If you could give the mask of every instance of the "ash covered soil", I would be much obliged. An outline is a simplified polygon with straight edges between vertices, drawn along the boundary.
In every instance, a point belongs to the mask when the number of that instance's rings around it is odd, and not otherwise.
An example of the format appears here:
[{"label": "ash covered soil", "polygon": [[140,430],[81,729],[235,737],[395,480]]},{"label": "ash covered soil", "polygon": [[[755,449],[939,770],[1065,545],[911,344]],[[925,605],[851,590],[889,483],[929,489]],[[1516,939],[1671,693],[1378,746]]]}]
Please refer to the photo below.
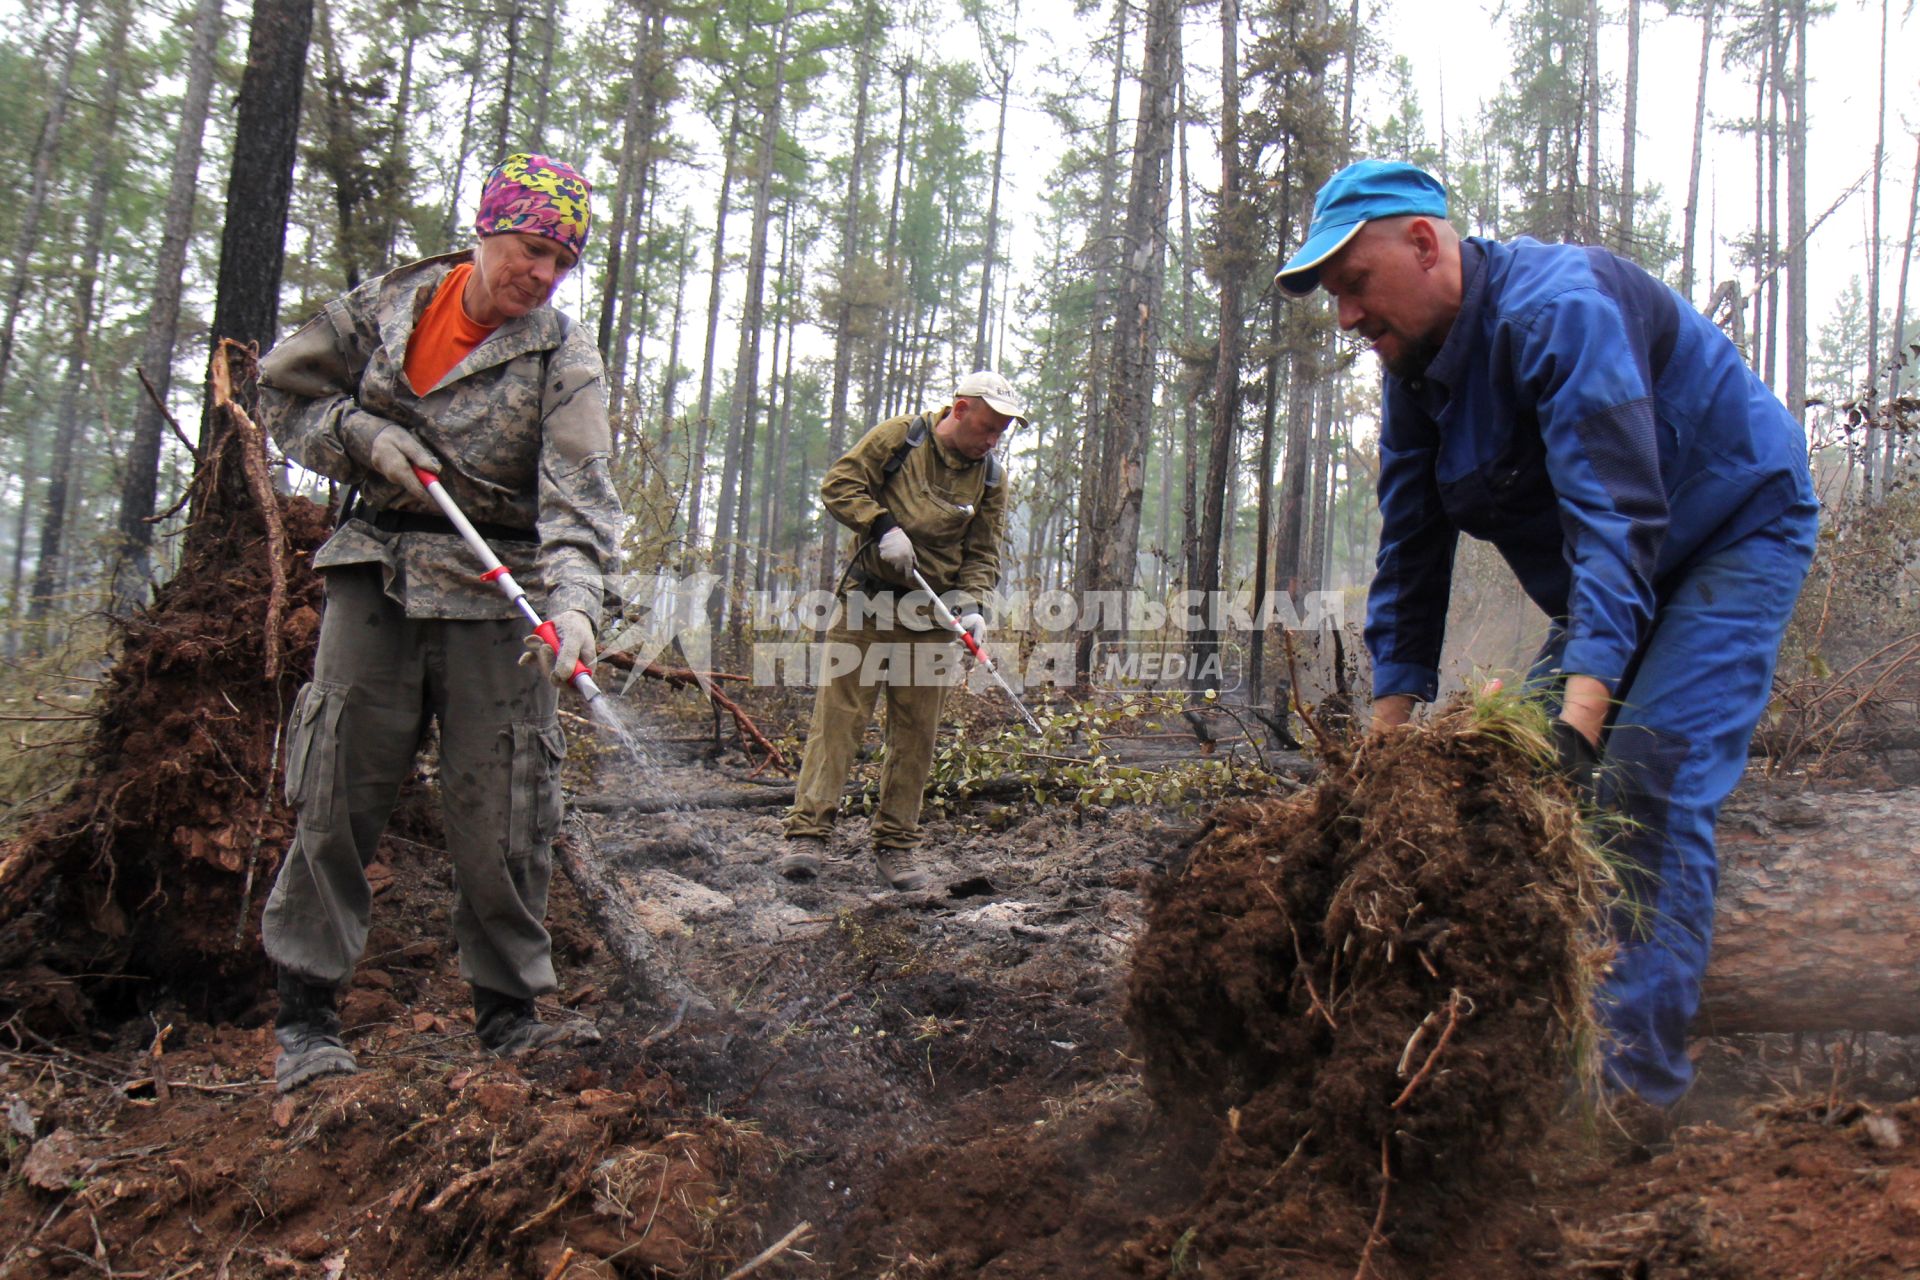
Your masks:
[{"label": "ash covered soil", "polygon": [[[642,812],[660,795],[744,796],[766,787],[737,756],[710,757],[659,699],[648,728],[657,765],[637,771],[611,755],[570,764],[569,842],[639,892],[633,923],[651,953],[646,983],[632,981],[569,878],[556,870],[550,919],[563,982],[546,1015],[593,1018],[605,1039],[508,1063],[478,1049],[448,930],[449,878],[430,820],[400,825],[373,868],[375,933],[342,1009],[363,1072],[280,1098],[273,1092],[270,991],[231,993],[232,1016],[209,1023],[160,989],[67,999],[71,981],[25,967],[0,976],[13,1018],[0,1027],[7,1180],[0,1194],[0,1277],[589,1277],[1105,1277],[1135,1275],[1354,1277],[1867,1277],[1920,1275],[1920,1111],[1909,1047],[1893,1042],[1704,1041],[1701,1085],[1670,1150],[1651,1151],[1602,1133],[1579,1107],[1548,1117],[1513,1157],[1477,1165],[1472,1185],[1402,1221],[1390,1210],[1369,1250],[1378,1183],[1318,1160],[1309,1137],[1250,1185],[1238,1108],[1172,1106],[1126,1023],[1131,958],[1155,894],[1194,837],[1190,818],[1151,809],[975,804],[928,824],[939,879],[927,895],[885,892],[866,854],[864,818],[845,819],[819,881],[793,885],[771,870],[782,849],[777,807]],[[1353,1184],[1337,1205],[1301,1192],[1259,1202],[1240,1225],[1265,1245],[1209,1253],[1225,1205],[1322,1173]]]}]

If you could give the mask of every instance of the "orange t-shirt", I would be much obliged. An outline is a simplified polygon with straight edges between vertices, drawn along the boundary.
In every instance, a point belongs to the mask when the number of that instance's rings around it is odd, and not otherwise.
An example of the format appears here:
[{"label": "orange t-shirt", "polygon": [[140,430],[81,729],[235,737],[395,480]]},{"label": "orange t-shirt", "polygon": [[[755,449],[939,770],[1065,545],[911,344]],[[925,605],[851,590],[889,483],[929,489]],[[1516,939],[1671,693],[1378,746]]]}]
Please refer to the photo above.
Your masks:
[{"label": "orange t-shirt", "polygon": [[425,395],[451,370],[493,332],[497,326],[480,326],[465,314],[461,299],[473,268],[471,263],[462,263],[451,270],[415,326],[409,342],[405,365],[406,376],[416,395]]}]

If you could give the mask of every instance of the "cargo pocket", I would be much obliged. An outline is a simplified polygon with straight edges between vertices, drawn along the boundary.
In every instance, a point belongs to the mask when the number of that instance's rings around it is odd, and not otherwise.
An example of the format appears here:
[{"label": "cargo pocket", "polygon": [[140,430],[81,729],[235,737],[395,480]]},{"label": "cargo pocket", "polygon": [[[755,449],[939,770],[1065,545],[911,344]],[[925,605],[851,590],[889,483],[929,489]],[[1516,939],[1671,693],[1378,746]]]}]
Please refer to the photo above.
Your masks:
[{"label": "cargo pocket", "polygon": [[284,781],[285,800],[296,811],[299,828],[322,832],[333,829],[340,788],[339,729],[347,698],[347,685],[313,680],[301,688],[289,720]]},{"label": "cargo pocket", "polygon": [[508,858],[510,862],[523,861],[545,853],[559,829],[562,813],[560,772],[566,749],[565,737],[557,723],[516,723],[511,726],[512,752]]}]

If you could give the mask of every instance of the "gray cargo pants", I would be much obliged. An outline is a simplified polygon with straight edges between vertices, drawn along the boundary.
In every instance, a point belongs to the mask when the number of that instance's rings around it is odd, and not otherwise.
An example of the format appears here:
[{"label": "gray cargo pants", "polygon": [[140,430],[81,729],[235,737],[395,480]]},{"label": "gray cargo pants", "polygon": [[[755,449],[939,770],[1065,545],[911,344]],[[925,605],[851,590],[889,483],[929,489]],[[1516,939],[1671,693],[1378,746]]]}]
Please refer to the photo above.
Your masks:
[{"label": "gray cargo pants", "polygon": [[431,717],[440,724],[443,826],[457,881],[453,925],[466,980],[517,998],[545,994],[556,987],[545,920],[552,844],[561,816],[559,771],[566,747],[556,720],[557,690],[534,666],[516,666],[527,626],[518,620],[478,621],[411,619],[381,589],[379,568],[330,570],[314,680],[299,693],[286,734],[286,794],[297,815],[296,833],[265,908],[262,938],[273,962],[315,981],[339,983],[349,978],[367,940],[371,894],[365,873]]}]

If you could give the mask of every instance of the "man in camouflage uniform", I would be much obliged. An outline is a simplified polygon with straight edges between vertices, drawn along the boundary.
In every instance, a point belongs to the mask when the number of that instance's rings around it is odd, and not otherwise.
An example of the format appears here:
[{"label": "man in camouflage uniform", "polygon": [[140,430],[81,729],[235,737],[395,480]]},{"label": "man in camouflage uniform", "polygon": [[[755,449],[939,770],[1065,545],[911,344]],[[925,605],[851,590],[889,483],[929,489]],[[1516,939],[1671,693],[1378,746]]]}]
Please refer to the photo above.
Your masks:
[{"label": "man in camouflage uniform", "polygon": [[791,879],[810,879],[821,870],[820,851],[832,829],[843,789],[882,685],[887,690],[886,755],[871,832],[879,871],[892,889],[925,890],[932,882],[916,854],[924,836],[918,822],[946,688],[959,680],[960,664],[953,634],[941,628],[911,582],[916,568],[979,642],[986,637],[983,601],[997,584],[1008,494],[994,446],[1011,423],[1025,418],[1025,404],[1003,376],[982,370],[960,380],[952,404],[881,423],[828,469],[820,490],[829,514],[864,538],[842,580],[841,599],[823,651],[834,672],[821,680],[786,833],[790,850],[775,867]]},{"label": "man in camouflage uniform", "polygon": [[[463,975],[473,986],[478,1037],[496,1053],[524,1052],[568,1033],[538,1020],[533,998],[556,987],[545,917],[552,841],[562,813],[558,774],[566,746],[556,718],[557,686],[578,658],[592,664],[605,575],[615,570],[618,502],[612,482],[602,362],[590,336],[547,303],[586,242],[588,186],[569,165],[521,154],[496,167],[484,190],[474,249],[406,265],[337,299],[261,361],[261,415],[277,443],[306,468],[358,488],[358,504],[314,559],[328,592],[313,681],[300,691],[289,725],[285,778],[298,829],[263,915],[264,947],[278,969],[281,1090],[357,1067],[341,1040],[333,993],[349,978],[366,942],[371,894],[364,873],[431,719],[439,723],[445,834],[458,885],[453,921]],[[412,468],[433,471],[564,638],[558,660],[535,638],[545,666],[523,660],[524,624],[428,497]]]}]

